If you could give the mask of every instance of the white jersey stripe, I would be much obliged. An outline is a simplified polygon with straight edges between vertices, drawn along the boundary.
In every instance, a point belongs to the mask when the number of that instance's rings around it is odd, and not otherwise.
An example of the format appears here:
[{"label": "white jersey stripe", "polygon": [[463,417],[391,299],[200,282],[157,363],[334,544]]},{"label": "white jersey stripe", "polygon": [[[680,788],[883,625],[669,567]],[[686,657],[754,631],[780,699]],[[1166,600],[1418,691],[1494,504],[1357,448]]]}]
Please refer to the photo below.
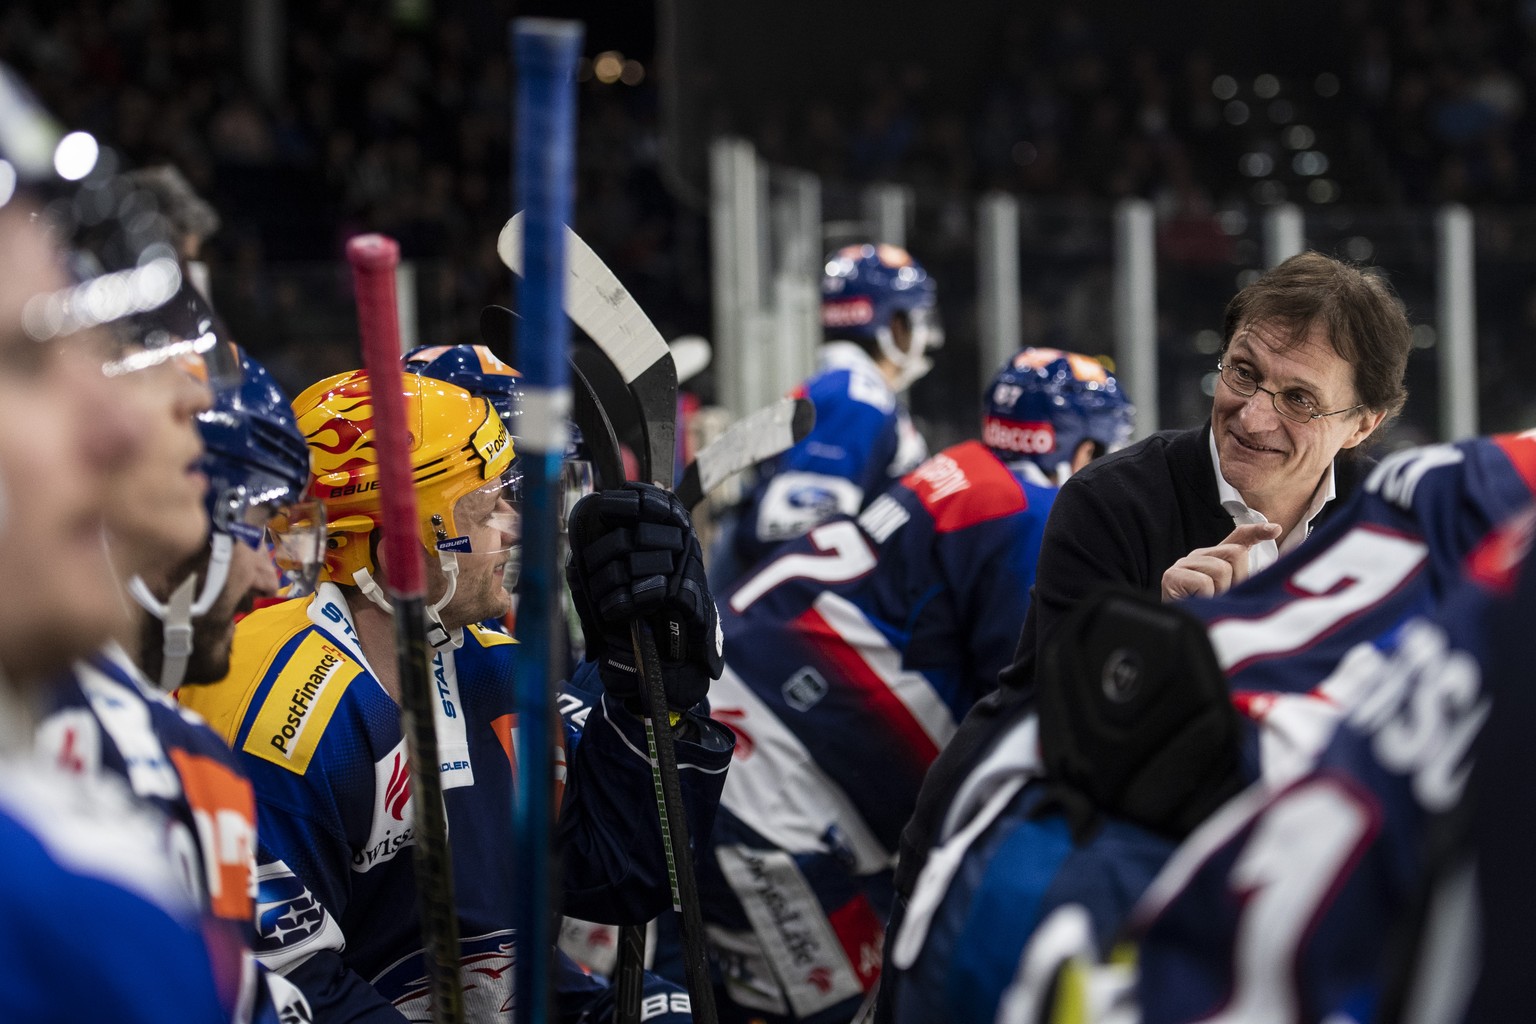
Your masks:
[{"label": "white jersey stripe", "polygon": [[902,669],[901,654],[853,603],[829,591],[818,596],[814,603],[815,609],[836,633],[845,639],[850,646],[907,709],[937,747],[942,749],[954,734],[957,726],[951,711],[921,673]]},{"label": "white jersey stripe", "polygon": [[836,824],[855,855],[857,873],[871,873],[891,866],[894,855],[881,844],[846,793],[817,765],[808,749],[741,680],[728,664],[719,680],[710,687],[711,715],[740,734],[735,759],[727,774],[720,803],[748,826],[790,853],[827,850],[825,836],[830,825]]}]

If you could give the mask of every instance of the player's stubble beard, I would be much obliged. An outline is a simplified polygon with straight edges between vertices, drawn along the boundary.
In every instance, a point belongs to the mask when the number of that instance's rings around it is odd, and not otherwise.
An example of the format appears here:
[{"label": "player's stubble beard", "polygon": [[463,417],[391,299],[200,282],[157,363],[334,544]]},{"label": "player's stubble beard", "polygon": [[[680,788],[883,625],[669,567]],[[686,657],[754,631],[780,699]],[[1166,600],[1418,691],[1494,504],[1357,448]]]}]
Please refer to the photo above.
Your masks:
[{"label": "player's stubble beard", "polygon": [[[226,579],[225,587],[207,613],[193,619],[192,648],[182,685],[203,685],[219,681],[229,674],[231,649],[231,627],[236,618],[253,610],[256,593],[249,589],[238,595],[231,593],[230,581]],[[162,621],[158,617],[146,614],[142,617],[139,665],[150,680],[159,679],[164,664],[164,638]],[[203,583],[211,555],[211,548],[206,544],[202,551],[175,568],[168,577],[176,584],[195,573],[199,591]],[[166,595],[155,595],[164,601]]]}]

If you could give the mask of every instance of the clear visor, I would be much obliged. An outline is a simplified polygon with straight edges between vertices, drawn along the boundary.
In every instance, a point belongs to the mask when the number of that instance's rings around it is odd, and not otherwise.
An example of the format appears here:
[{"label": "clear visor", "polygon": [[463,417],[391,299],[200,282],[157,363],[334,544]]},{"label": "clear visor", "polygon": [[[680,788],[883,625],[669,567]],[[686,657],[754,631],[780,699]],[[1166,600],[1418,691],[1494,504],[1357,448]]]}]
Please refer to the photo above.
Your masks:
[{"label": "clear visor", "polygon": [[27,335],[36,342],[59,342],[92,333],[105,376],[119,377],[170,363],[218,393],[236,389],[242,381],[238,350],[228,341],[225,329],[170,255],[161,255],[132,270],[99,274],[79,284],[33,296],[23,308],[23,326]]},{"label": "clear visor", "polygon": [[324,562],[326,547],[326,513],[322,502],[315,500],[306,500],[287,504],[277,508],[264,504],[248,506],[245,515],[246,523],[238,533],[232,529],[231,533],[254,548],[262,544],[259,534],[254,545],[251,539],[258,522],[265,521],[265,540],[272,559],[282,578],[285,593],[291,596],[304,596],[312,591]]},{"label": "clear visor", "polygon": [[521,473],[514,467],[502,476],[461,497],[454,506],[454,521],[461,535],[450,538],[445,525],[438,528],[437,549],[461,555],[503,555],[519,543],[521,536]]},{"label": "clear visor", "polygon": [[588,460],[567,458],[561,464],[560,492],[562,497],[562,510],[560,518],[560,530],[566,532],[569,517],[576,503],[584,496],[595,491],[595,476],[592,463]]},{"label": "clear visor", "polygon": [[945,336],[936,305],[912,309],[909,314],[913,341],[913,350],[919,352],[938,349],[944,345]]}]

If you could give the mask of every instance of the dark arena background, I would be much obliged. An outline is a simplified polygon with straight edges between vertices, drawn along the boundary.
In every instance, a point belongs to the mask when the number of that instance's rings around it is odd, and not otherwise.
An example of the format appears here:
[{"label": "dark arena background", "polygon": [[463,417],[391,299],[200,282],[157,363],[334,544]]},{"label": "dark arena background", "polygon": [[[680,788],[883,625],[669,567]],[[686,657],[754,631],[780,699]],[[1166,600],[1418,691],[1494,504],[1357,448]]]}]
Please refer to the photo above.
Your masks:
[{"label": "dark arena background", "polygon": [[[94,132],[136,165],[173,162],[217,208],[223,224],[204,246],[215,303],[238,337],[293,390],[355,362],[356,336],[342,241],[363,229],[395,235],[407,259],[408,329],[420,343],[472,341],[481,305],[511,300],[511,279],[494,255],[495,234],[511,212],[508,16],[545,13],[585,21],[575,226],[635,294],[667,337],[701,334],[716,344],[715,366],[690,385],[737,412],[796,379],[749,383],[750,351],[773,351],[797,286],[813,287],[821,255],[840,243],[877,234],[904,243],[935,277],[948,343],[910,400],[934,447],[974,433],[978,390],[1010,347],[1031,341],[1120,356],[1146,427],[1184,425],[1205,414],[1224,301],[1268,262],[1278,230],[1323,251],[1383,268],[1419,327],[1398,443],[1532,426],[1536,319],[1536,132],[1531,131],[1536,5],[1512,0],[1375,0],[1153,4],[955,0],[942,4],[846,2],[473,3],[448,0],[43,3],[13,0],[0,15],[0,57],[19,71],[66,126]],[[755,296],[729,298],[721,282],[730,269],[720,205],[741,180],[722,176],[721,139],[750,144],[762,217],[748,243],[760,257]],[[1122,279],[1138,257],[1122,244],[1127,209],[1151,217],[1141,324],[1116,316]],[[1472,243],[1459,267],[1447,266],[1445,211],[1469,211]],[[1471,268],[1471,301],[1452,311],[1445,281]],[[1128,329],[1156,348],[1155,367],[1133,362]],[[1472,332],[1457,356],[1442,355],[1451,323]],[[1447,364],[1471,375],[1469,390],[1449,390]],[[810,232],[784,230],[795,216],[812,218]]]}]

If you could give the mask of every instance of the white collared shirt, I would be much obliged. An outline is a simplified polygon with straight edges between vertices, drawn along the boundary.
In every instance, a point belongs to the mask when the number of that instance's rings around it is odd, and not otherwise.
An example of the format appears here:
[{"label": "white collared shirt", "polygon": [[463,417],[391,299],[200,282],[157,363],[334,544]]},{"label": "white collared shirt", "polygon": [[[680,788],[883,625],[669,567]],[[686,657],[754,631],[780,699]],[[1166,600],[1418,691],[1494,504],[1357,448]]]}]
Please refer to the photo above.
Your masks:
[{"label": "white collared shirt", "polygon": [[[1336,497],[1334,465],[1331,461],[1327,473],[1314,491],[1310,505],[1299,524],[1277,544],[1275,540],[1266,540],[1249,547],[1249,573],[1255,574],[1275,563],[1280,556],[1300,545],[1310,533],[1313,521],[1325,505]],[[1228,482],[1222,473],[1214,433],[1209,434],[1210,451],[1218,489],[1218,497],[1223,507],[1232,517],[1235,525],[1258,524],[1270,522],[1261,512],[1248,506],[1239,491]]]}]

